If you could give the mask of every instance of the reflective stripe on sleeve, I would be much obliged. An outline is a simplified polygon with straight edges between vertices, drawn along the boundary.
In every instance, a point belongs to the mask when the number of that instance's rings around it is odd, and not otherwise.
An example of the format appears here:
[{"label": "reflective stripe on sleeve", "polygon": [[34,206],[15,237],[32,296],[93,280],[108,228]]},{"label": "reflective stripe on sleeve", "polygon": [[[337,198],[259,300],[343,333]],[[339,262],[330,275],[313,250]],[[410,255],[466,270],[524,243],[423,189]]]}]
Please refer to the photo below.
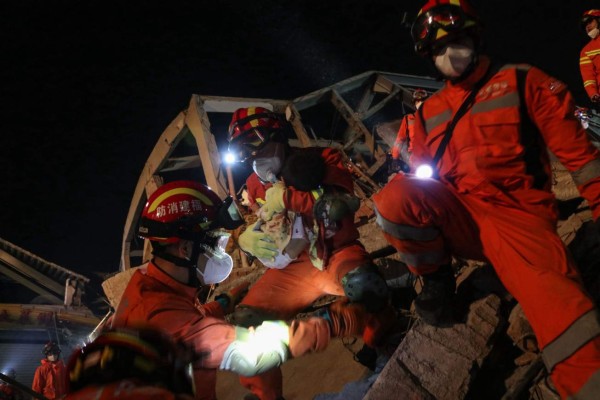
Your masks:
[{"label": "reflective stripe on sleeve", "polygon": [[594,80],[588,80],[584,82],[584,87],[590,86],[591,85],[595,85],[596,83],[596,81]]},{"label": "reflective stripe on sleeve", "polygon": [[600,159],[594,159],[583,166],[583,167],[576,171],[570,172],[573,178],[576,185],[580,186],[590,181],[591,180],[600,176]]},{"label": "reflective stripe on sleeve", "polygon": [[585,344],[600,334],[600,322],[598,318],[597,310],[593,309],[583,315],[577,320],[564,332],[542,350],[542,357],[547,369],[551,372],[555,366],[572,355]]},{"label": "reflective stripe on sleeve", "polygon": [[475,104],[472,108],[471,114],[474,114],[484,112],[489,112],[501,108],[516,106],[519,106],[520,102],[519,95],[517,92],[511,92],[499,97],[488,100],[482,101]]},{"label": "reflective stripe on sleeve", "polygon": [[398,252],[399,257],[401,261],[415,269],[418,270],[420,265],[427,265],[428,267],[431,265],[440,265],[446,261],[446,257],[447,255],[445,251],[430,251],[422,253],[414,254]]},{"label": "reflective stripe on sleeve", "polygon": [[442,112],[425,120],[425,128],[427,133],[431,132],[434,129],[442,124],[449,122],[452,116],[451,110],[446,110]]},{"label": "reflective stripe on sleeve", "polygon": [[439,235],[439,230],[434,227],[427,227],[419,228],[407,225],[397,224],[388,220],[379,213],[376,207],[373,207],[376,214],[376,223],[380,226],[383,231],[400,240],[406,240],[429,241],[436,239]]},{"label": "reflective stripe on sleeve", "polygon": [[596,371],[580,389],[577,393],[573,395],[568,397],[568,400],[596,400],[600,391],[600,371]]}]

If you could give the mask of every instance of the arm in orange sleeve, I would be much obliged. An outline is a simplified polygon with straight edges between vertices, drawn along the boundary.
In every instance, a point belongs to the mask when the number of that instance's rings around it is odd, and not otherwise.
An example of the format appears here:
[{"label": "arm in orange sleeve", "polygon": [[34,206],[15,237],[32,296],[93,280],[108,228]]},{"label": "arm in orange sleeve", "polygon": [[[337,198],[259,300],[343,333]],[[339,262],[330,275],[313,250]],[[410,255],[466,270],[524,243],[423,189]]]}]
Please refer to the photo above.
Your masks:
[{"label": "arm in orange sleeve", "polygon": [[549,149],[571,173],[581,194],[588,202],[596,220],[600,215],[600,153],[591,143],[580,123],[574,116],[573,111],[575,107],[574,100],[564,83],[553,78],[536,68],[531,68],[527,75],[525,94],[528,112],[532,120],[536,125]]},{"label": "arm in orange sleeve", "polygon": [[[353,186],[354,182],[350,173],[343,164],[342,155],[338,150],[330,148],[325,148],[322,153],[326,166],[326,171],[322,183],[326,185],[336,186],[350,193],[353,193]],[[311,214],[316,200],[311,192],[300,191],[292,187],[287,187],[286,191],[283,197],[285,208],[288,210],[303,214]]]},{"label": "arm in orange sleeve", "polygon": [[199,364],[203,368],[219,368],[225,350],[235,338],[235,331],[234,326],[228,323],[221,318],[216,318],[208,315],[204,315],[190,304],[189,299],[184,298],[163,297],[157,298],[153,306],[149,307],[147,323],[163,330],[175,338],[180,339],[193,346],[197,354],[204,355]]},{"label": "arm in orange sleeve", "polygon": [[207,316],[210,316],[216,318],[223,319],[225,316],[224,309],[220,302],[216,301],[211,301],[211,302],[204,304],[203,307],[205,311]]},{"label": "arm in orange sleeve", "polygon": [[590,50],[587,45],[580,53],[580,58],[579,65],[584,87],[587,93],[590,98],[598,93],[598,84],[596,80],[596,73],[594,65],[592,61],[586,54],[586,50]]},{"label": "arm in orange sleeve", "polygon": [[32,385],[32,390],[38,393],[43,393],[43,390],[45,386],[45,377],[41,375],[43,374],[41,372],[42,367],[38,367],[35,372]]},{"label": "arm in orange sleeve", "polygon": [[407,140],[408,134],[408,114],[403,117],[393,146],[392,147],[392,158],[396,159],[400,159],[401,155],[401,149],[403,145]]}]

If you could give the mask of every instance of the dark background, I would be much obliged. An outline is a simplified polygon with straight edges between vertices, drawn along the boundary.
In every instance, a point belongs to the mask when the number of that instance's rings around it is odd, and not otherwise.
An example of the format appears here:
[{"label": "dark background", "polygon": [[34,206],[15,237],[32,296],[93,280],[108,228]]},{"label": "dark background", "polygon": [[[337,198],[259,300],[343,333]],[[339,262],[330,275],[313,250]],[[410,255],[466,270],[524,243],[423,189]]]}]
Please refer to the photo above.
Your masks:
[{"label": "dark background", "polygon": [[[0,135],[0,237],[58,264],[91,277],[96,272],[113,272],[118,269],[122,232],[131,197],[142,167],[163,129],[188,104],[191,94],[286,99],[297,97],[369,70],[374,70],[430,76],[427,63],[415,56],[407,25],[401,22],[406,11],[411,22],[422,2],[403,0],[194,1],[145,2],[49,1],[21,0],[0,5],[1,48]],[[578,25],[582,11],[600,5],[591,1],[484,0],[474,1],[486,26],[485,38],[489,54],[514,62],[532,63],[567,83],[580,105],[588,105],[578,68],[579,52],[588,39]]]}]

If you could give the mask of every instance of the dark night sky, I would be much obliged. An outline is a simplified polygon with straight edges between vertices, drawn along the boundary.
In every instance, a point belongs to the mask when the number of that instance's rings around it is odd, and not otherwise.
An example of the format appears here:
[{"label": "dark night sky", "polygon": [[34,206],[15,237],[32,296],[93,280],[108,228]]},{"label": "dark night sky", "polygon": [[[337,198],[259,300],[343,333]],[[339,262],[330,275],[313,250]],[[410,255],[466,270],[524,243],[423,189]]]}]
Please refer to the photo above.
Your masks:
[{"label": "dark night sky", "polygon": [[[430,73],[424,61],[414,56],[409,31],[400,22],[404,10],[412,17],[423,2],[403,0],[322,0],[153,2],[41,1],[23,0],[0,5],[2,65],[0,99],[1,117],[0,173],[3,179],[0,194],[0,236],[47,259],[91,277],[93,271],[114,272],[118,267],[123,226],[135,185],[147,157],[166,125],[188,104],[191,94],[289,99],[300,96],[369,70],[426,75]],[[578,68],[579,51],[587,39],[577,24],[583,10],[600,5],[591,1],[474,0],[486,25],[486,40],[490,55],[503,55],[508,61],[533,63],[567,83],[580,104],[587,105]]]}]

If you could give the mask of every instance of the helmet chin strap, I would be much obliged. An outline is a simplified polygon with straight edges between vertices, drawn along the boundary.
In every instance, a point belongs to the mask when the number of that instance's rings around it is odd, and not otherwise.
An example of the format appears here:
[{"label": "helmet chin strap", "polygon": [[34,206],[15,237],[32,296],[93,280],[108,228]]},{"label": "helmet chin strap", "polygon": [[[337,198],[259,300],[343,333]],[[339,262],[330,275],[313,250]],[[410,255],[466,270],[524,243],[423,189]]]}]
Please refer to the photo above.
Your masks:
[{"label": "helmet chin strap", "polygon": [[[196,263],[199,257],[202,253],[202,251],[198,241],[194,240],[192,253],[190,259],[182,258],[168,253],[162,249],[159,248],[153,249],[152,254],[173,263],[174,264],[179,267],[188,267],[188,280],[186,284],[188,286],[196,288],[200,286],[200,282],[198,279],[196,271]],[[158,265],[157,267],[162,270]]]}]

